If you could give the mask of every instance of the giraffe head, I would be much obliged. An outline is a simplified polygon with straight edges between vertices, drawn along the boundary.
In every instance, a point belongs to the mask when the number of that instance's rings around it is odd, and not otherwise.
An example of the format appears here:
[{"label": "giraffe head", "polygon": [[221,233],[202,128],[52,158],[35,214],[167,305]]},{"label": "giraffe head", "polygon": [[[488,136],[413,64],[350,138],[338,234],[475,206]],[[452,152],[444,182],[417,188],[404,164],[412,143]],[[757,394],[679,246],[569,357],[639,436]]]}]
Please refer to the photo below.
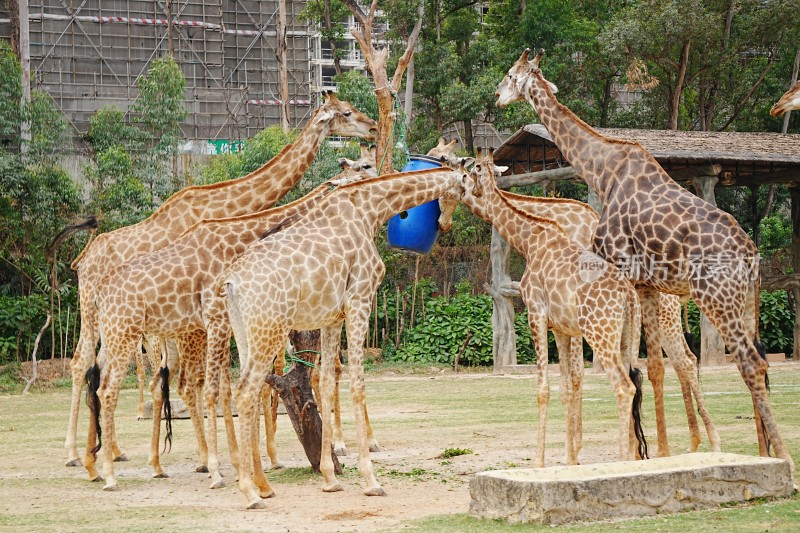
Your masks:
[{"label": "giraffe head", "polygon": [[460,175],[460,185],[448,191],[439,198],[440,215],[438,219],[438,226],[440,231],[444,233],[448,232],[452,228],[453,220],[453,214],[459,202],[461,202],[466,194],[481,195],[475,192],[475,186],[467,166],[474,162],[474,158],[447,159],[446,156],[442,156],[442,164],[456,170]]},{"label": "giraffe head", "polygon": [[[510,69],[498,86],[495,95],[497,99],[496,104],[497,108],[502,108],[516,101],[524,100],[535,74],[541,75],[541,71],[539,67],[539,63],[544,51],[540,50],[533,59],[529,59],[530,49],[526,49]],[[554,94],[558,91],[557,86],[544,79]]]},{"label": "giraffe head", "polygon": [[770,110],[770,116],[782,116],[788,111],[796,110],[800,109],[800,81],[797,81],[780,99],[777,103],[774,104]]},{"label": "giraffe head", "polygon": [[338,161],[341,167],[347,171],[360,172],[367,176],[377,177],[377,171],[376,159],[377,151],[377,146],[373,145],[372,147],[366,143],[360,143],[360,149],[361,151],[359,159],[355,160],[340,157]]},{"label": "giraffe head", "polygon": [[324,91],[324,103],[318,108],[312,120],[314,124],[321,125],[325,136],[330,135],[338,135],[352,137],[360,137],[371,142],[376,139],[378,128],[377,122],[355,108],[352,104],[338,99],[333,91]]},{"label": "giraffe head", "polygon": [[490,148],[484,156],[480,149],[477,150],[476,161],[470,172],[473,183],[472,194],[476,199],[482,197],[484,189],[496,188],[496,176],[500,175],[508,169],[508,167],[495,165],[493,159],[493,155],[494,149]]},{"label": "giraffe head", "polygon": [[455,146],[458,140],[454,139],[447,143],[443,137],[440,137],[437,146],[428,151],[426,155],[440,159],[444,157],[447,162],[457,163],[458,160],[455,154]]}]

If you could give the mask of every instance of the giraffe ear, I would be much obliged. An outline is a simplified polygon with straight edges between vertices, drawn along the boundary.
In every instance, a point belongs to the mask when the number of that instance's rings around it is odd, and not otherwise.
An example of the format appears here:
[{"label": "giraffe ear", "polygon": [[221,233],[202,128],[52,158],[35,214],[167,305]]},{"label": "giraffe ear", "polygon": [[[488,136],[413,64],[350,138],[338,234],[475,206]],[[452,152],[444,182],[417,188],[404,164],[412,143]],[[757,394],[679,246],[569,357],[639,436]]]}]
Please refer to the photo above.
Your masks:
[{"label": "giraffe ear", "polygon": [[546,80],[545,80],[551,91],[554,94],[558,93],[558,87],[554,84]]},{"label": "giraffe ear", "polygon": [[351,166],[351,161],[345,158],[339,158],[338,162],[340,167],[344,170],[350,170]]},{"label": "giraffe ear", "polygon": [[501,175],[510,167],[506,166],[494,165],[494,170],[497,175]]}]

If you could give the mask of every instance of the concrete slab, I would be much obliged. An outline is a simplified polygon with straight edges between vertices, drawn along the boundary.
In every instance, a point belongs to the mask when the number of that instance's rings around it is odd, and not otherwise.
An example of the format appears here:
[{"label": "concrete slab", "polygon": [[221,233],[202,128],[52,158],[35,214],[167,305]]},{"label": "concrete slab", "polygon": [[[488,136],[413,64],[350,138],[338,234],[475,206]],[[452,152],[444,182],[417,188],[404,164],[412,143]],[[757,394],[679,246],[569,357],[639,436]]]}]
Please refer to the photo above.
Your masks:
[{"label": "concrete slab", "polygon": [[724,503],[739,502],[762,497],[786,497],[793,493],[794,487],[789,464],[784,460],[724,453],[695,453],[651,460],[528,469],[497,470],[476,474],[470,481],[471,502],[469,511],[472,516],[489,519],[504,519],[511,523],[529,522],[549,524],[629,517],[702,508],[712,508]]}]

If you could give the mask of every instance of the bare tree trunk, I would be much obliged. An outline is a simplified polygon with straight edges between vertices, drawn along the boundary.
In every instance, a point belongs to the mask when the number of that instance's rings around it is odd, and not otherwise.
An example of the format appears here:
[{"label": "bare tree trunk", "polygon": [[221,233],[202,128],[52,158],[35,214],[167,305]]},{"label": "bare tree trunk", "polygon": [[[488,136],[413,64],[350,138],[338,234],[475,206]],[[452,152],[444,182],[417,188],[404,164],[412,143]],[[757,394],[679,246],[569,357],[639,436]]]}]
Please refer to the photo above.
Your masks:
[{"label": "bare tree trunk", "polygon": [[26,384],[22,394],[28,393],[31,386],[34,383],[38,376],[38,364],[36,356],[41,339],[45,331],[50,324],[52,318],[52,314],[48,314],[46,321],[36,337],[31,356],[32,366],[32,375],[30,379],[26,379]]},{"label": "bare tree trunk", "polygon": [[680,101],[689,60],[689,53],[691,45],[691,41],[687,40],[683,44],[678,72],[670,106],[670,120],[669,129],[674,130],[678,130],[678,121],[679,117]]},{"label": "bare tree trunk", "polygon": [[[25,107],[29,105],[31,98],[30,57],[29,13],[28,4],[28,0],[19,0],[18,4],[19,20],[19,56],[22,73],[22,86],[23,92],[21,104]],[[23,154],[28,151],[31,139],[30,122],[26,120],[21,125],[21,141],[20,150]]]},{"label": "bare tree trunk", "polygon": [[409,129],[412,123],[413,101],[413,94],[415,78],[414,61],[414,57],[412,56],[407,67],[404,109],[404,118],[405,128]]},{"label": "bare tree trunk", "polygon": [[276,56],[279,67],[279,86],[281,102],[281,124],[284,131],[288,131],[290,127],[289,118],[289,97],[288,80],[287,57],[287,43],[286,36],[287,32],[286,15],[286,0],[278,0],[278,10],[279,14],[276,35],[277,42],[276,51]]},{"label": "bare tree trunk", "polygon": [[[792,78],[791,82],[789,86],[792,87],[797,81],[800,68],[800,48],[798,48],[793,65]],[[787,133],[791,114],[791,110],[785,113],[781,132],[784,134]]]},{"label": "bare tree trunk", "polygon": [[377,51],[373,46],[372,39],[372,32],[377,6],[377,0],[373,0],[369,8],[369,12],[365,14],[356,0],[342,0],[360,24],[361,31],[351,28],[351,33],[359,44],[364,55],[367,68],[373,78],[379,109],[379,120],[377,140],[377,151],[376,158],[378,162],[380,174],[386,174],[394,171],[392,164],[392,134],[396,118],[394,110],[395,97],[401,86],[403,76],[413,53],[422,25],[422,17],[418,18],[411,34],[408,38],[405,53],[400,57],[391,81],[389,80],[386,68],[388,53],[387,47]]}]

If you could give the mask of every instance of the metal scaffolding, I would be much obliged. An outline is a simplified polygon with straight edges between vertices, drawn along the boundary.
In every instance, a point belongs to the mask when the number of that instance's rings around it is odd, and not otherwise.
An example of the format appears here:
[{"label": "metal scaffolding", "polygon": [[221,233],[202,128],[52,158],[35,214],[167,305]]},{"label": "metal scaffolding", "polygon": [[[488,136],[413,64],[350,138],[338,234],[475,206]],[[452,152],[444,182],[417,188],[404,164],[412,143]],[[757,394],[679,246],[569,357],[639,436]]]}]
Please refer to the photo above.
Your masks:
[{"label": "metal scaffolding", "polygon": [[[31,60],[36,87],[47,92],[69,120],[77,133],[87,132],[90,117],[96,110],[112,105],[127,110],[137,97],[136,82],[146,72],[151,61],[172,52],[186,78],[186,99],[190,115],[181,126],[186,140],[238,140],[250,137],[268,125],[280,124],[280,86],[277,48],[278,0],[134,0],[130,1],[72,0],[29,0]],[[286,0],[286,35],[290,125],[297,126],[308,116],[315,103],[316,91],[328,83],[311,83],[311,76],[320,75],[326,61],[320,56],[312,58],[313,51],[323,54],[319,36],[301,15],[305,2]],[[8,34],[9,14],[7,8],[0,13],[0,36]],[[364,64],[355,62],[350,68]]]}]

